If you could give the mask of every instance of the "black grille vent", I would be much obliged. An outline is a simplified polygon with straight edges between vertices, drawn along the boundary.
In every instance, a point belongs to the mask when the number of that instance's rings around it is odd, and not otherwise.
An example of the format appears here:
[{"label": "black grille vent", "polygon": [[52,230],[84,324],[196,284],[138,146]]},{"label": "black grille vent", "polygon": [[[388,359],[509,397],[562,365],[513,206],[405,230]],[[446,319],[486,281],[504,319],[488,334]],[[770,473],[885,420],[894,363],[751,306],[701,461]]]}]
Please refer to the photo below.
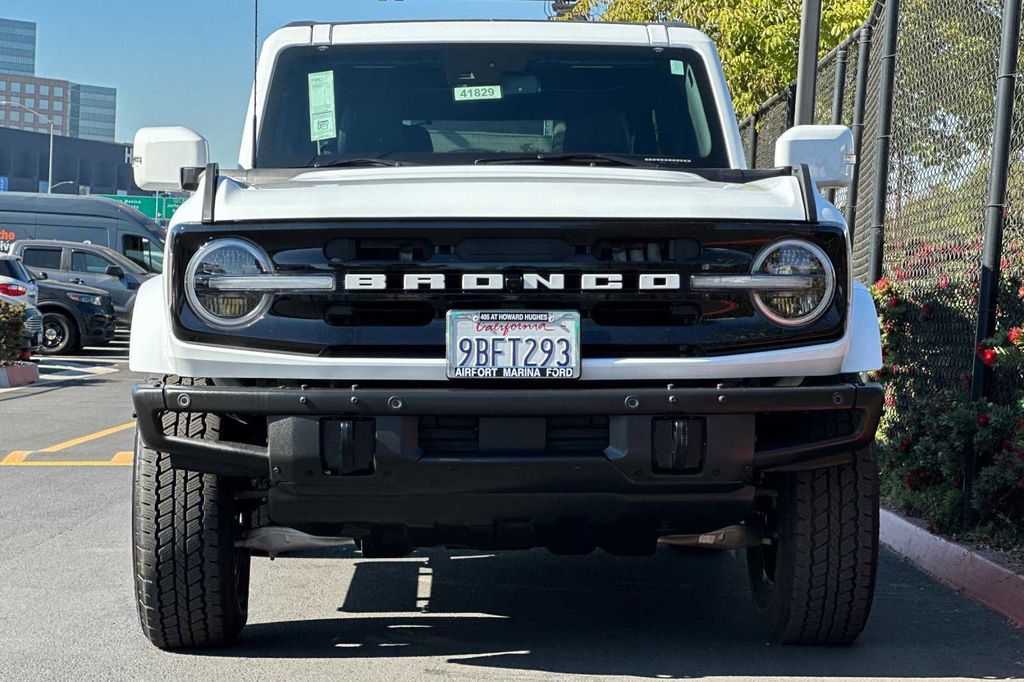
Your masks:
[{"label": "black grille vent", "polygon": [[[539,419],[531,418],[523,420],[523,428],[538,427],[544,429],[544,453],[551,456],[585,456],[602,454],[609,444],[609,425],[607,416],[556,416]],[[472,456],[480,454],[480,418],[473,417],[427,416],[419,418],[419,446],[427,456]]]}]

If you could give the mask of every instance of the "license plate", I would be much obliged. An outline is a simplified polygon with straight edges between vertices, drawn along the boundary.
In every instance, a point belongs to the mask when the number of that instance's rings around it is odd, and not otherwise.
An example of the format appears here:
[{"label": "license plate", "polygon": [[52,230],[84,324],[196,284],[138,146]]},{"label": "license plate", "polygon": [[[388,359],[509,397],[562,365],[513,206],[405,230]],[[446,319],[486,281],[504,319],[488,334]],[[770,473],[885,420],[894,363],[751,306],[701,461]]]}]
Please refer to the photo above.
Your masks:
[{"label": "license plate", "polygon": [[571,379],[580,377],[580,320],[578,311],[448,311],[447,316],[447,377],[452,378],[526,378]]}]

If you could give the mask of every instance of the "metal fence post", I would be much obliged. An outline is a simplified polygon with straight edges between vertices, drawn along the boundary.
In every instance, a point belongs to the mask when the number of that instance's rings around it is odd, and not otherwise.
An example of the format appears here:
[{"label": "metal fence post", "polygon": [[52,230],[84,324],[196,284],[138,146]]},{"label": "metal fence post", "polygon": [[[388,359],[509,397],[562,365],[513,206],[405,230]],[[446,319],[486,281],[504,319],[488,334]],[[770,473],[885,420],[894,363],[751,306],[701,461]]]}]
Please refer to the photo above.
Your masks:
[{"label": "metal fence post", "polygon": [[[835,78],[835,84],[833,94],[831,117],[831,124],[838,125],[842,123],[843,108],[845,93],[845,85],[848,53],[846,49],[839,49],[836,55]],[[827,199],[834,204],[836,192],[835,188],[827,190]]]},{"label": "metal fence post", "polygon": [[847,203],[845,209],[845,218],[848,225],[851,243],[854,237],[862,150],[862,141],[868,80],[872,31],[870,27],[866,26],[859,30],[858,39],[858,57],[853,108],[852,129],[854,144],[854,153],[856,161],[853,171],[851,182],[847,192]]},{"label": "metal fence post", "polygon": [[818,51],[820,42],[821,0],[802,0],[802,5],[798,55],[798,70],[795,91],[795,121],[796,125],[813,124],[818,60]]},{"label": "metal fence post", "polygon": [[785,127],[786,131],[794,126],[795,106],[795,87],[792,84],[785,89],[785,112],[786,118]]},{"label": "metal fence post", "polygon": [[[995,330],[1006,199],[1010,159],[1021,20],[1021,0],[1004,0],[995,103],[992,156],[988,185],[988,199],[986,209],[984,239],[981,261],[976,339],[979,343],[992,336]],[[975,353],[971,389],[971,399],[977,401],[988,395],[991,382],[991,371]],[[964,517],[969,517],[971,490],[976,471],[976,455],[973,451],[966,453],[964,479]]]},{"label": "metal fence post", "polygon": [[868,276],[868,284],[873,283],[881,278],[884,248],[884,228],[888,185],[889,155],[891,142],[892,116],[899,15],[899,0],[886,0],[884,8],[885,34],[883,47],[877,116],[878,134],[876,139],[875,158],[876,181],[872,206]]},{"label": "metal fence post", "polygon": [[750,118],[750,140],[749,165],[750,168],[757,168],[758,137],[758,132],[757,128],[759,115],[756,111]]}]

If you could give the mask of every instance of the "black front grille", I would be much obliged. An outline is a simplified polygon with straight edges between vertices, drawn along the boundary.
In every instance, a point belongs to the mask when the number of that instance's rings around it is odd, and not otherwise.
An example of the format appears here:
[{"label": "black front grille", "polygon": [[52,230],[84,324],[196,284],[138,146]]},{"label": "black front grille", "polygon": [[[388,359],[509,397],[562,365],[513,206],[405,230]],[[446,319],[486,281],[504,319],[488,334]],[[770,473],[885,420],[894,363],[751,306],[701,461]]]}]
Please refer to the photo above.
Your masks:
[{"label": "black front grille", "polygon": [[552,456],[600,456],[609,445],[609,418],[602,416],[557,416],[537,418],[485,419],[474,417],[429,416],[418,419],[418,443],[425,456],[460,457],[493,454],[524,454],[522,450],[531,448],[514,444],[506,448],[501,447],[499,434],[485,433],[488,428],[512,432],[519,443],[536,443],[534,453]]},{"label": "black front grille", "polygon": [[[176,335],[186,341],[338,357],[445,357],[445,316],[449,310],[576,310],[581,317],[581,347],[584,358],[705,356],[793,347],[836,340],[842,336],[848,297],[845,235],[839,226],[824,224],[603,219],[599,220],[413,221],[373,221],[194,225],[180,224],[171,231],[172,267],[178,293],[174,301]],[[181,290],[184,267],[200,245],[218,236],[248,239],[266,250],[281,273],[333,273],[339,285],[332,293],[276,296],[269,313],[248,327],[229,330],[213,328],[192,312]],[[807,327],[787,328],[772,324],[755,308],[748,293],[695,291],[689,288],[690,274],[746,273],[759,250],[781,238],[803,238],[818,244],[832,259],[839,279],[834,307]],[[461,277],[474,274],[501,274],[505,288],[498,290],[463,290]],[[346,274],[385,275],[385,289],[357,290],[344,288]],[[403,289],[403,275],[442,275],[444,289]],[[582,289],[582,274],[621,276],[621,289]],[[639,289],[640,275],[679,276],[679,289]],[[553,274],[565,275],[565,289],[525,288],[528,273],[547,279]]]}]

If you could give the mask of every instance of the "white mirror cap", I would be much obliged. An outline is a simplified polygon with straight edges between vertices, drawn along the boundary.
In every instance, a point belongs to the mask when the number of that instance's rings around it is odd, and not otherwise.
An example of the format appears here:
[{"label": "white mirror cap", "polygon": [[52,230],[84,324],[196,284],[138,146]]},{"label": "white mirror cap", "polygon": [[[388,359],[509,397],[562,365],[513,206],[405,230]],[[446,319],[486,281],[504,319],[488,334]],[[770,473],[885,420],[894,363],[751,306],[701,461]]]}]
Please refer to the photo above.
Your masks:
[{"label": "white mirror cap", "polygon": [[132,159],[135,184],[147,191],[181,191],[181,168],[190,167],[206,167],[209,157],[207,140],[190,128],[179,126],[149,127],[139,129],[134,137]]},{"label": "white mirror cap", "polygon": [[778,138],[775,150],[775,165],[780,168],[807,164],[812,179],[819,188],[833,188],[846,187],[851,185],[854,166],[856,161],[852,133],[848,127],[840,125],[801,125],[789,129]]}]

